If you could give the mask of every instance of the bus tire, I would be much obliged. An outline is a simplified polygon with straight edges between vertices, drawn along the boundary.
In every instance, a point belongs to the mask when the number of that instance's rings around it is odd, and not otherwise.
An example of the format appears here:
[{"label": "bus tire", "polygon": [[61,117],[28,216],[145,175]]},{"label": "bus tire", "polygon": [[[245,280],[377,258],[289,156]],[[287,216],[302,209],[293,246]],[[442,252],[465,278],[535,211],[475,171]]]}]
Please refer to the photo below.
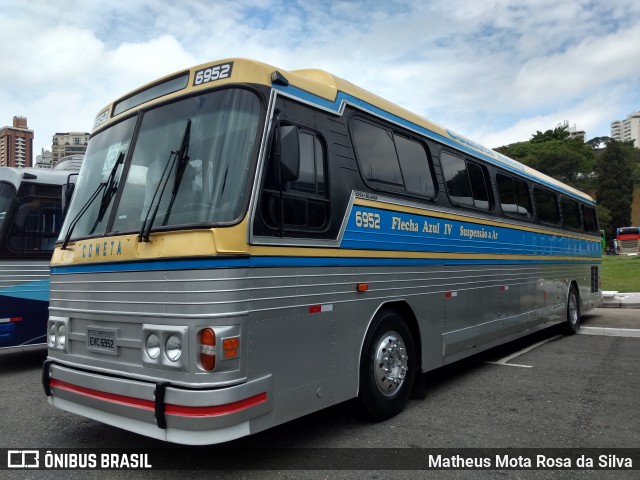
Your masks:
[{"label": "bus tire", "polygon": [[580,326],[580,304],[577,290],[575,286],[571,284],[569,291],[567,304],[566,319],[564,326],[564,333],[568,335],[576,334]]},{"label": "bus tire", "polygon": [[392,310],[381,310],[374,318],[365,338],[360,364],[360,375],[358,400],[366,415],[373,420],[380,421],[385,420],[394,416],[404,409],[411,393],[415,376],[416,366],[416,356],[415,343],[410,329],[406,322],[399,314]]}]

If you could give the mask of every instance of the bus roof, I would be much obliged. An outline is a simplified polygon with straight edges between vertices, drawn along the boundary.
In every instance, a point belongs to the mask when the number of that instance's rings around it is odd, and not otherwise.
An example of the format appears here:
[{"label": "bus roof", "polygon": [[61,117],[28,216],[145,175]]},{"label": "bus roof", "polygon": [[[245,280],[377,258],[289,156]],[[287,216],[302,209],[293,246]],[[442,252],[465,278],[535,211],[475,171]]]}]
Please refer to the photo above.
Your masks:
[{"label": "bus roof", "polygon": [[[212,87],[212,81],[196,84],[197,74],[220,65],[231,65],[228,77],[215,80],[215,85],[234,83],[245,83],[262,84],[340,115],[348,104],[367,111],[439,142],[477,157],[505,170],[517,173],[527,178],[592,204],[593,200],[589,195],[529,167],[437,124],[326,71],[317,69],[305,69],[288,71],[254,60],[239,58],[230,58],[199,65],[189,69],[169,75],[148,84],[120,98],[100,111],[94,125],[94,131],[105,126],[133,108],[143,105],[148,106],[183,94],[185,89],[199,89]],[[160,85],[172,82],[180,78],[184,78],[184,85],[152,98],[147,101],[144,93]],[[138,96],[146,100],[114,115],[114,107]]]},{"label": "bus roof", "polygon": [[4,167],[0,167],[0,181],[4,181],[12,184],[17,187],[24,182],[55,185],[63,185],[67,183],[68,176],[70,175],[70,171],[58,170],[60,171],[37,168],[26,168]]}]

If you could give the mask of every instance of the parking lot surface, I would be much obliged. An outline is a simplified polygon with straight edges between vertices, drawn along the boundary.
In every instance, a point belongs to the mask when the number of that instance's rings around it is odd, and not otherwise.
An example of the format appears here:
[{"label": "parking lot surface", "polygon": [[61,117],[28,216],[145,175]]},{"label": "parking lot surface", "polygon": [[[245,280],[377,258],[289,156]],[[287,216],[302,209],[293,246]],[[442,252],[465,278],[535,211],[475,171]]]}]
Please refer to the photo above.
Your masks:
[{"label": "parking lot surface", "polygon": [[[179,449],[175,459],[183,469],[185,458],[191,458],[195,469],[203,458],[223,458],[233,449],[273,449],[272,462],[246,455],[233,471],[194,472],[188,477],[229,478],[521,478],[639,478],[639,471],[571,470],[485,470],[417,471],[409,464],[406,469],[398,469],[398,462],[393,462],[393,468],[381,468],[381,452],[397,449],[428,453],[430,449],[504,448],[529,449],[567,448],[584,449],[640,448],[640,338],[631,336],[589,335],[561,336],[552,328],[425,375],[427,394],[425,400],[412,400],[401,414],[385,422],[373,423],[363,419],[353,404],[348,402],[260,433],[219,446]],[[48,405],[41,384],[41,365],[47,351],[0,353],[0,432],[0,448],[24,449],[28,448],[109,449],[115,448],[138,449],[176,448],[170,445],[55,409]],[[174,479],[177,472],[127,472],[95,471],[73,472],[34,471],[25,477],[24,472],[4,471],[3,478],[133,478],[165,476]],[[586,326],[632,330],[640,319],[613,309],[597,309],[583,319]],[[314,470],[303,469],[304,455],[313,455]],[[351,457],[351,463],[340,461],[343,456]],[[357,468],[334,470],[346,465]]]}]

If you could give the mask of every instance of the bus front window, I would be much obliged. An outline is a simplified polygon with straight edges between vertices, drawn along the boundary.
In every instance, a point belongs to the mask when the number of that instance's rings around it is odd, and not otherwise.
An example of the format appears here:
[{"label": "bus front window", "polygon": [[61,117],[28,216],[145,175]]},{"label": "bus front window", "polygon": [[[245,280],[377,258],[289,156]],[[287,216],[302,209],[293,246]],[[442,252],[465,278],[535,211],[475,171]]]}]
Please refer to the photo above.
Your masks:
[{"label": "bus front window", "polygon": [[183,100],[145,113],[134,149],[127,177],[112,228],[113,232],[141,231],[144,222],[152,223],[149,228],[195,224],[216,224],[232,222],[239,217],[247,191],[248,174],[257,139],[260,103],[255,94],[245,90],[229,89]]},{"label": "bus front window", "polygon": [[[91,139],[76,186],[76,191],[59,240],[65,241],[87,237],[147,231],[156,228],[198,224],[227,224],[238,219],[245,201],[251,162],[258,139],[258,129],[261,108],[259,99],[253,92],[241,89],[227,89],[181,100],[143,112],[137,136],[132,136],[139,116],[131,117],[99,133]],[[177,154],[185,138],[188,143],[181,163]],[[118,159],[124,159],[123,165],[118,165]]]}]

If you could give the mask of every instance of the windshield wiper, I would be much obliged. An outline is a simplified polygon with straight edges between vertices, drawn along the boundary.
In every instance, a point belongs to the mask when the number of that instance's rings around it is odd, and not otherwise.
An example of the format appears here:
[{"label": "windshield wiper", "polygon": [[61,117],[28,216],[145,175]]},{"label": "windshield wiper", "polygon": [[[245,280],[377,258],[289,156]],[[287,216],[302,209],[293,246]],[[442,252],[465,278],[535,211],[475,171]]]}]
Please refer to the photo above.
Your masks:
[{"label": "windshield wiper", "polygon": [[[106,191],[115,190],[113,184],[118,167],[124,158],[124,152],[121,151],[106,181],[101,182],[88,200],[71,222],[61,247],[62,250],[66,249],[74,229],[79,221],[104,188],[108,189]],[[106,192],[103,195],[102,203],[105,204]],[[102,216],[104,216],[103,206],[101,203],[101,208]],[[100,219],[98,220],[91,231],[92,233]],[[109,203],[113,194],[112,192],[109,196]],[[106,212],[106,205],[104,209]]]},{"label": "windshield wiper", "polygon": [[187,163],[189,158],[187,154],[189,146],[191,119],[188,119],[182,139],[179,151],[172,151],[156,187],[143,223],[139,232],[138,239],[140,241],[148,242],[151,229],[155,220],[162,198],[164,192],[174,166],[177,163],[176,175],[172,192],[172,196],[168,211],[164,220],[165,225],[174,201]]},{"label": "windshield wiper", "polygon": [[188,119],[183,136],[180,148],[176,154],[176,172],[172,192],[172,196],[166,213],[162,225],[166,225],[178,192],[186,167],[188,164],[189,158],[188,154],[189,148],[190,135],[191,119]]},{"label": "windshield wiper", "polygon": [[121,151],[119,154],[115,164],[105,184],[98,215],[94,224],[88,235],[91,235],[95,230],[98,224],[102,221],[107,209],[110,204],[113,197],[117,190],[118,186],[115,179],[118,165],[122,163],[124,159],[124,152]]}]

